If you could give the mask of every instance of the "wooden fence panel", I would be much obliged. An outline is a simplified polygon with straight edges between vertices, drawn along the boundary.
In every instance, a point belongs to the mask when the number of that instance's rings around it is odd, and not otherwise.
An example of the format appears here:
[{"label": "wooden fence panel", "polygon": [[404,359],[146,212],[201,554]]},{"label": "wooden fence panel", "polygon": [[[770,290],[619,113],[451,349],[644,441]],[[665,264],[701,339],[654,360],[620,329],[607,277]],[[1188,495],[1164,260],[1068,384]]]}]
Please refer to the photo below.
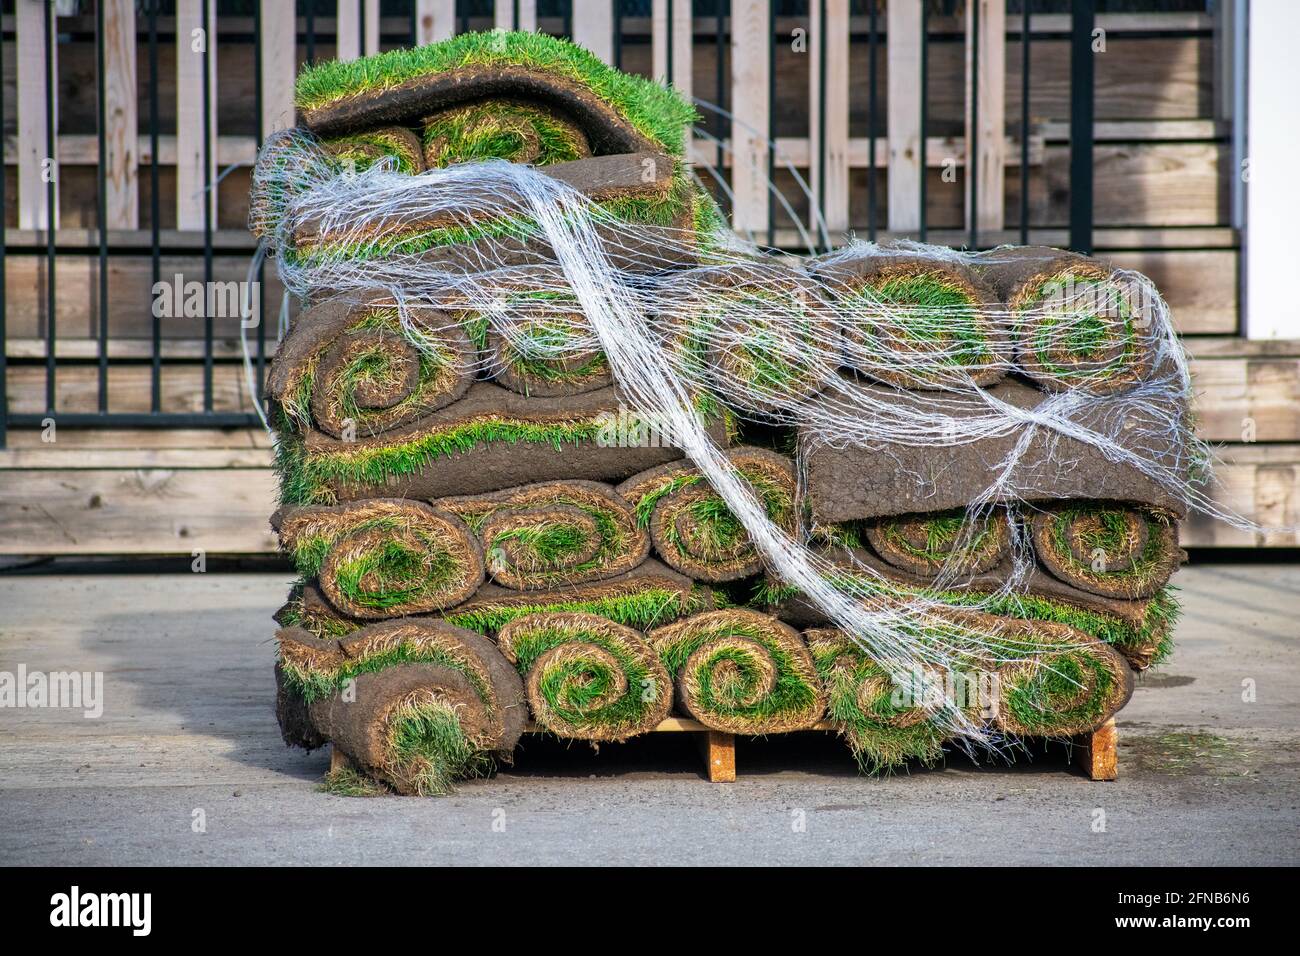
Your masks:
[{"label": "wooden fence panel", "polygon": [[139,224],[138,164],[138,126],[136,73],[136,29],[134,0],[101,0],[103,4],[104,50],[104,90],[106,147],[106,228],[135,229]]},{"label": "wooden fence panel", "polygon": [[455,0],[415,0],[416,6],[418,44],[423,45],[449,38],[455,34],[456,24]]},{"label": "wooden fence panel", "polygon": [[[202,230],[205,226],[205,198],[211,211],[211,223],[216,227],[216,189],[208,186],[216,182],[217,161],[217,39],[215,5],[211,0],[176,0],[176,113],[177,117],[176,214],[177,228],[184,230]],[[204,51],[207,51],[208,75],[208,149],[204,141]]]},{"label": "wooden fence panel", "polygon": [[922,46],[924,42],[920,0],[897,0],[887,5],[888,127],[889,172],[888,181],[888,225],[892,231],[918,231],[921,223],[920,194],[923,174],[921,151],[922,137]]}]

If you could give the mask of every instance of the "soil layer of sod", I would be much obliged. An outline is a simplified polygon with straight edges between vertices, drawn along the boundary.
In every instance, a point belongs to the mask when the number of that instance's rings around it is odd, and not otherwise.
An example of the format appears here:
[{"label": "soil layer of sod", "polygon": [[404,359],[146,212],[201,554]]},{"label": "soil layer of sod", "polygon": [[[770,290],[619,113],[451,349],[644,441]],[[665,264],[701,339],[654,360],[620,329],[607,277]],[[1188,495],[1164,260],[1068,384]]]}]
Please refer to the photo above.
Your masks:
[{"label": "soil layer of sod", "polygon": [[[376,437],[347,442],[312,429],[299,440],[282,440],[277,449],[284,501],[295,503],[319,503],[375,497],[395,497],[431,500],[452,495],[483,494],[531,482],[570,479],[618,482],[653,466],[682,458],[680,449],[665,447],[617,447],[617,435],[610,441],[621,411],[626,416],[627,400],[613,387],[564,398],[529,398],[482,381],[471,387],[463,399],[415,422]],[[716,443],[727,444],[726,422],[719,418],[708,427]]]},{"label": "soil layer of sod", "polygon": [[[1012,453],[1023,429],[1019,427],[1006,435],[951,445],[917,445],[885,442],[877,449],[853,446],[835,447],[822,443],[812,431],[801,431],[800,440],[807,464],[807,493],[814,520],[826,524],[962,508],[986,490],[1000,475],[999,464]],[[1038,428],[1012,474],[1017,496],[1028,502],[1048,502],[1074,498],[1141,503],[1180,519],[1186,514],[1185,502],[1132,465],[1113,462],[1088,442]],[[873,391],[870,400],[916,410],[918,416],[937,412],[943,400],[936,393],[904,392],[886,387],[845,382],[846,389]],[[991,395],[1018,408],[1032,408],[1044,399],[1043,392],[1010,379],[990,388]],[[1123,447],[1127,436],[1164,432],[1167,426],[1154,408],[1126,410],[1133,429],[1120,432],[1114,439]],[[1133,447],[1128,450],[1160,464],[1175,474],[1187,474],[1191,462],[1179,459],[1174,443],[1162,451]],[[1081,411],[1077,419],[1082,426],[1107,433],[1113,411],[1103,400],[1100,406]],[[976,409],[944,407],[941,413],[959,417],[978,414]]]}]

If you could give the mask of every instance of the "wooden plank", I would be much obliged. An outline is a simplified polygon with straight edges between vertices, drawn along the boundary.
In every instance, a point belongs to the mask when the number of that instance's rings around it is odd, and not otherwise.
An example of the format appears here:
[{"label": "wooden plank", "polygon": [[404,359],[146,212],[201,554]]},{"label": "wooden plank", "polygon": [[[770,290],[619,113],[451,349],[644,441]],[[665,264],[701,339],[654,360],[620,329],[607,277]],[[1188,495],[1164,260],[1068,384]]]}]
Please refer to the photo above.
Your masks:
[{"label": "wooden plank", "polygon": [[[205,197],[211,213],[212,225],[216,223],[216,188],[207,188],[216,181],[217,79],[216,67],[217,55],[215,5],[209,0],[176,0],[176,111],[177,119],[176,216],[177,228],[184,230],[202,230],[205,226]],[[210,102],[208,126],[211,147],[205,163],[204,129],[204,49],[207,53]],[[207,14],[206,33],[203,24],[205,9]]]},{"label": "wooden plank", "polygon": [[[941,168],[946,163],[954,163],[960,168],[966,164],[966,140],[958,137],[927,137],[927,168]],[[778,137],[773,141],[780,161],[804,169],[812,168],[812,157],[816,155],[813,140],[803,137]],[[705,140],[695,141],[692,150],[693,162],[707,163],[721,169],[734,165],[730,139],[724,139],[721,145]],[[851,169],[867,168],[870,163],[871,140],[866,137],[849,137],[846,142],[846,166]],[[889,163],[890,153],[888,143],[878,137],[875,141],[876,165],[877,169],[886,169]],[[1044,156],[1042,140],[1031,138],[1030,165],[1042,165]],[[1008,136],[1005,146],[1009,151],[1007,161],[1010,166],[1019,166],[1019,143]],[[720,163],[717,155],[722,154]]]},{"label": "wooden plank", "polygon": [[[975,175],[964,176],[967,225],[973,221],[979,230],[1000,229],[1004,226],[1006,139],[1005,135],[1006,35],[1006,0],[967,0],[966,9],[967,101],[969,105],[966,122],[967,155],[975,154]],[[978,63],[975,57],[976,42],[978,47]],[[978,10],[978,30],[974,21]],[[972,138],[977,143],[973,151],[971,144]],[[972,210],[972,189],[975,202]]]},{"label": "wooden plank", "polygon": [[1185,334],[1236,333],[1238,326],[1238,271],[1239,253],[1235,250],[1152,250],[1137,252],[1104,253],[1104,257],[1117,267],[1139,271],[1151,279],[1170,306],[1176,328]]},{"label": "wooden plank", "polygon": [[355,769],[353,761],[342,751],[336,746],[331,743],[330,750],[330,763],[329,772],[333,773],[341,771]]},{"label": "wooden plank", "polygon": [[[9,432],[8,446],[11,450],[26,451],[41,449],[48,451],[53,447],[62,455],[79,450],[107,451],[112,450],[128,454],[140,451],[191,451],[269,449],[272,444],[270,435],[260,427],[253,428],[217,429],[208,428],[186,429],[120,429],[116,428],[66,429],[60,431],[53,446],[43,441],[40,431],[32,429],[20,429]],[[65,458],[61,466],[68,466]]]},{"label": "wooden plank", "polygon": [[1117,747],[1118,740],[1115,720],[1111,718],[1094,732],[1077,738],[1074,752],[1076,760],[1087,776],[1094,781],[1114,781],[1118,778]]},{"label": "wooden plank", "polygon": [[[54,17],[54,5],[40,0],[18,0],[15,10],[15,50],[16,54],[18,167],[17,174],[18,223],[21,228],[48,229],[51,222],[51,211],[48,206],[48,176],[55,176],[56,196],[53,212],[53,225],[58,226],[57,176],[58,156],[48,156],[47,115],[47,69],[45,38],[47,17]],[[53,91],[54,127],[58,128],[59,105],[57,87]],[[57,78],[57,44],[52,44],[53,72]]]},{"label": "wooden plank", "polygon": [[0,485],[0,554],[187,554],[198,547],[210,553],[266,553],[276,550],[275,538],[266,522],[276,503],[276,479],[271,469],[63,469],[11,471]]},{"label": "wooden plank", "polygon": [[757,0],[732,0],[731,35],[733,138],[734,147],[732,177],[733,205],[732,221],[735,231],[766,240],[769,205],[768,131],[770,118],[769,83],[771,36],[768,18],[768,5]]},{"label": "wooden plank", "polygon": [[[809,153],[811,190],[819,198],[824,225],[833,243],[841,243],[850,226],[849,205],[849,167],[851,162],[849,128],[849,60],[850,44],[848,0],[813,0],[811,7],[810,52]],[[887,154],[887,144],[876,142],[879,150]],[[870,150],[870,141],[862,141],[864,152]],[[781,149],[782,156],[790,155]]]},{"label": "wooden plank", "polygon": [[[108,265],[109,289],[109,330],[111,339],[148,338],[152,333],[152,264],[147,254],[111,256]],[[98,263],[97,258],[67,253],[56,257],[56,305],[59,317],[58,336],[75,340],[94,333],[98,312]],[[17,339],[43,336],[47,296],[46,260],[42,257],[7,255],[4,262],[7,300],[6,319],[8,333]],[[248,265],[246,254],[217,254],[213,260],[213,282],[244,282]],[[189,278],[202,275],[202,257],[194,255],[164,255],[161,262],[162,281],[172,283],[177,273]],[[177,339],[202,337],[204,329],[202,317],[170,317],[161,325],[164,338]],[[269,315],[278,307],[283,290],[273,268],[267,270],[262,289]],[[215,336],[224,339],[237,339],[239,328],[238,315],[214,317]]]},{"label": "wooden plank", "polygon": [[[1292,528],[1300,526],[1300,445],[1259,443],[1222,446],[1216,450],[1219,460],[1214,470],[1215,486],[1207,490],[1213,500],[1227,510],[1252,521],[1262,528]],[[1181,526],[1180,541],[1186,547],[1294,547],[1300,545],[1300,533],[1289,531],[1270,532],[1236,528],[1227,523],[1197,514],[1189,517]]]},{"label": "wooden plank", "polygon": [[138,167],[139,163],[136,73],[136,32],[134,0],[102,0],[104,7],[104,79],[106,150],[106,224],[108,228],[134,229],[139,227]]},{"label": "wooden plank", "polygon": [[526,31],[535,32],[537,28],[537,21],[536,0],[496,0],[494,11],[494,24],[497,29]]},{"label": "wooden plank", "polygon": [[1196,398],[1197,433],[1200,437],[1213,442],[1300,441],[1300,358],[1193,358],[1190,363]]},{"label": "wooden plank", "polygon": [[[98,166],[98,143],[95,134],[66,134],[59,135],[56,146],[60,166]],[[221,135],[214,140],[217,163],[223,167],[232,165],[251,166],[256,160],[257,142],[255,136]],[[169,133],[159,136],[159,165],[175,165],[177,160],[177,141],[175,136]],[[135,153],[138,165],[149,165],[152,161],[152,146],[148,134],[140,134],[136,140]],[[6,136],[4,143],[4,163],[15,166],[18,159],[18,146],[13,136]],[[292,125],[292,79],[287,98],[289,104],[288,125]],[[265,109],[264,116],[271,112]]]},{"label": "wooden plank", "polygon": [[[1213,143],[1138,143],[1130,144],[1098,144],[1094,150],[1096,193],[1094,216],[1098,226],[1193,226],[1226,225],[1228,221],[1228,196],[1222,180],[1230,157],[1227,145]],[[1047,145],[1043,151],[1049,201],[1045,214],[1046,221],[1056,223],[1068,222],[1068,188],[1069,178],[1068,147]]]},{"label": "wooden plank", "polygon": [[920,229],[920,198],[922,170],[920,151],[922,134],[921,121],[922,105],[921,101],[922,23],[920,0],[901,0],[887,4],[887,104],[889,163],[888,190],[888,228],[909,233]]},{"label": "wooden plank", "polygon": [[706,763],[706,772],[710,782],[735,782],[737,774],[735,756],[735,735],[709,730],[698,735],[697,740]]},{"label": "wooden plank", "polygon": [[[658,80],[668,80],[688,101],[692,95],[693,77],[691,0],[652,0],[652,76]],[[671,77],[669,67],[669,53],[670,43],[672,52],[671,61]]]},{"label": "wooden plank", "polygon": [[[262,87],[262,108],[260,120],[260,130],[263,140],[277,130],[292,128],[295,124],[295,111],[293,93],[297,61],[296,56],[296,19],[292,3],[263,3],[259,4],[260,16],[261,58],[257,68],[260,72]],[[223,154],[221,137],[218,141],[218,164],[224,167],[231,163]]]},{"label": "wooden plank", "polygon": [[449,38],[455,34],[456,25],[455,0],[416,0],[417,28],[418,44],[423,45]]},{"label": "wooden plank", "polygon": [[[146,412],[150,410],[151,388],[151,368],[147,365],[113,365],[108,368],[109,409],[113,412]],[[97,411],[98,369],[92,365],[61,365],[56,378],[56,421],[59,413],[84,413]],[[203,411],[203,365],[195,364],[165,366],[160,376],[163,411],[195,413]],[[36,414],[45,412],[44,390],[45,371],[43,366],[16,365],[8,368],[9,412],[17,414]],[[228,363],[215,366],[213,372],[213,401],[215,411],[254,412],[253,404],[247,398],[242,364]]]},{"label": "wooden plank", "polygon": [[336,23],[336,59],[347,61],[379,52],[380,21],[378,0],[338,0]]},{"label": "wooden plank", "polygon": [[591,52],[607,63],[612,65],[614,61],[613,35],[614,29],[614,0],[575,0],[574,14],[571,27],[573,41]]},{"label": "wooden plank", "polygon": [[[96,448],[67,449],[59,447],[65,434],[72,430],[65,429],[63,433],[57,433],[59,441],[49,444],[41,443],[34,447],[0,449],[0,471],[19,469],[198,469],[249,468],[270,469],[274,455],[270,448],[146,448],[142,449]],[[25,433],[40,438],[39,430]]]}]

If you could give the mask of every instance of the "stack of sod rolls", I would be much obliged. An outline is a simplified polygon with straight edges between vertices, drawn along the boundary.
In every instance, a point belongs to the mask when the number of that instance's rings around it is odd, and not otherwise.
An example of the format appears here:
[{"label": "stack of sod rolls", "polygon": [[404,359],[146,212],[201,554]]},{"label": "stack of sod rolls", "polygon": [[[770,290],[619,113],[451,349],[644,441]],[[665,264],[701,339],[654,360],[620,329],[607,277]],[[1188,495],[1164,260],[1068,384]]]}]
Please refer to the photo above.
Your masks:
[{"label": "stack of sod rolls", "polygon": [[[303,289],[306,305],[281,341],[268,383],[282,499],[271,523],[301,577],[278,615],[277,710],[286,742],[311,749],[330,742],[356,768],[336,786],[436,795],[509,759],[526,728],[596,744],[647,733],[673,713],[719,731],[757,736],[834,725],[868,771],[938,759],[953,731],[933,706],[934,673],[918,667],[916,687],[900,686],[897,663],[878,660],[781,578],[706,474],[632,404],[543,234],[492,218],[457,219],[393,201],[363,229],[330,212],[293,213],[294,170],[263,155],[252,203],[254,231],[274,237],[283,269],[417,261],[413,281]],[[1141,471],[1115,463],[1089,443],[1006,432],[944,447],[826,441],[812,413],[835,390],[833,419],[851,397],[922,411],[971,390],[1009,408],[1030,408],[1052,394],[1129,397],[1158,364],[1133,310],[1053,311],[1061,285],[1105,290],[1114,277],[1099,262],[1048,250],[1001,251],[972,262],[911,249],[793,263],[747,252],[740,263],[719,253],[718,209],[689,176],[682,145],[693,111],[671,90],[615,71],[572,44],[536,34],[466,34],[440,44],[307,69],[296,86],[304,126],[340,178],[373,166],[415,177],[493,160],[530,164],[601,207],[596,236],[630,287],[684,291],[664,308],[659,335],[709,435],[780,534],[815,546],[847,578],[868,579],[876,605],[936,602],[955,629],[984,638],[954,668],[981,691],[960,709],[995,738],[1074,735],[1098,727],[1128,700],[1134,671],[1166,655],[1176,605],[1167,589],[1184,505]],[[1016,448],[1015,492],[983,500],[996,464]],[[807,318],[787,322],[791,301]]]}]

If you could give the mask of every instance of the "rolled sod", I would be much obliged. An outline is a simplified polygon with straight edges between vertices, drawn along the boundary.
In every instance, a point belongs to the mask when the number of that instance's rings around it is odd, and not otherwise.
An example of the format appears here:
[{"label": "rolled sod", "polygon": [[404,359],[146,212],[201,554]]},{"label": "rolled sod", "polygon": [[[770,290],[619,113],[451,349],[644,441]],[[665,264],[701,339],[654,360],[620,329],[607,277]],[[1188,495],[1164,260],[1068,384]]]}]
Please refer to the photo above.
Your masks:
[{"label": "rolled sod", "polygon": [[[917,444],[883,441],[873,448],[854,446],[835,447],[818,441],[814,431],[801,428],[800,441],[807,468],[807,494],[814,520],[828,525],[852,520],[886,518],[902,514],[960,509],[985,491],[1000,476],[999,464],[1013,451],[1025,425],[1005,435],[952,445]],[[1155,482],[1135,466],[1110,461],[1092,444],[1043,428],[1036,429],[1013,472],[1016,495],[1028,502],[1048,502],[1069,499],[1105,499],[1144,505],[1178,518],[1185,517],[1186,507],[1179,495]],[[1126,419],[1135,427],[1120,429],[1113,440],[1142,458],[1158,462],[1175,474],[1187,474],[1191,462],[1173,441],[1160,449],[1138,444],[1141,435],[1167,432],[1167,422],[1156,407],[1136,408],[1125,406]],[[899,406],[902,414],[913,408],[917,415],[937,413],[938,393],[904,392],[880,386],[846,382],[844,389],[869,391],[871,399]],[[994,397],[1020,408],[1032,408],[1043,399],[1041,391],[1009,379],[989,389]],[[1109,434],[1116,410],[1103,398],[1079,412],[1076,419],[1085,427]],[[944,406],[942,412],[958,419],[976,414],[974,410]]]},{"label": "rolled sod", "polygon": [[445,312],[417,304],[407,304],[407,316],[421,331],[417,340],[404,331],[397,304],[379,290],[358,296],[338,297],[316,304],[301,314],[279,346],[267,382],[267,395],[282,408],[286,421],[299,429],[315,428],[337,439],[348,435],[372,437],[417,420],[460,399],[474,382],[478,352],[465,329]]},{"label": "rolled sod", "polygon": [[[477,383],[458,401],[415,422],[374,437],[346,442],[312,428],[299,440],[282,440],[276,451],[284,501],[295,503],[327,503],[373,497],[393,497],[432,500],[450,495],[482,494],[537,481],[572,479],[618,482],[653,466],[682,458],[679,448],[648,446],[620,447],[618,427],[630,414],[623,396],[613,387],[564,398],[525,397],[490,383]],[[716,442],[726,445],[726,422],[719,418],[708,426]]]},{"label": "rolled sod", "polygon": [[389,784],[399,793],[409,795],[439,795],[451,792],[456,781],[489,773],[494,765],[488,743],[493,728],[471,679],[459,670],[435,664],[411,663],[359,674],[347,687],[310,704],[313,725],[364,772]]},{"label": "rolled sod", "polygon": [[1127,703],[1133,692],[1133,673],[1123,656],[1109,645],[1091,640],[1086,635],[1066,625],[1037,622],[1032,625],[1028,636],[1038,647],[1032,655],[1001,664],[998,669],[999,701],[995,722],[999,729],[1011,735],[1061,737],[1091,732],[1100,726]]},{"label": "rolled sod", "polygon": [[527,699],[536,723],[560,737],[597,741],[619,741],[654,728],[668,713],[672,700],[672,682],[662,663],[640,632],[592,613],[546,612],[522,616],[502,626],[496,641],[503,655],[524,675]]},{"label": "rolled sod", "polygon": [[277,662],[275,666],[275,677],[277,690],[275,712],[284,742],[289,746],[310,750],[318,749],[328,742],[317,730],[312,722],[308,702],[295,686],[291,685],[286,678],[283,663]]},{"label": "rolled sod", "polygon": [[466,524],[459,518],[422,502],[396,499],[371,499],[334,506],[314,506],[280,509],[272,519],[283,549],[290,553],[301,576],[316,579],[331,605],[342,613],[357,619],[374,619],[435,611],[464,602],[483,584],[485,573],[481,546]]},{"label": "rolled sod", "polygon": [[[1119,650],[1137,671],[1164,660],[1172,650],[1172,630],[1180,607],[1168,587],[1148,599],[1126,600],[1105,597],[1074,587],[1035,566],[1014,593],[1004,587],[1015,569],[1009,560],[995,568],[960,582],[961,586],[935,592],[928,579],[902,571],[863,549],[821,548],[821,556],[843,570],[838,572],[870,593],[897,599],[925,597],[943,602],[956,609],[976,607],[1004,618],[1066,624],[1094,639],[1104,641]],[[831,623],[824,613],[795,590],[770,579],[761,585],[753,601],[793,626],[800,628],[823,628]],[[864,564],[879,576],[873,577],[855,566]]]},{"label": "rolled sod", "polygon": [[1044,247],[999,249],[980,257],[978,268],[1008,305],[1017,345],[1016,361],[1020,371],[1045,390],[1058,391],[1078,389],[1094,394],[1109,394],[1129,389],[1149,375],[1155,362],[1159,331],[1153,315],[1154,302],[1143,301],[1143,292],[1122,282],[1110,267],[1096,259]]},{"label": "rolled sod", "polygon": [[[645,630],[712,607],[713,597],[711,590],[675,572],[652,558],[648,558],[629,572],[602,581],[538,591],[516,591],[486,583],[470,601],[446,612],[445,617],[453,623],[487,634],[494,634],[512,620],[527,615],[544,612],[564,612],[596,614],[637,630]],[[304,607],[308,607],[309,595],[304,591]]]},{"label": "rolled sod", "polygon": [[747,609],[735,608],[701,613],[651,631],[647,637],[674,678],[679,708],[713,730],[749,735],[785,732],[810,728],[825,714],[826,699],[812,657],[798,632],[771,616]]},{"label": "rolled sod", "polygon": [[1074,502],[1043,509],[1032,516],[1031,523],[1035,554],[1039,561],[1052,575],[1082,590],[1120,599],[1150,598],[1164,587],[1185,556],[1178,546],[1177,523],[1168,518],[1140,509],[1101,502]]},{"label": "rolled sod", "polygon": [[[650,469],[623,482],[617,492],[633,505],[639,525],[648,529],[656,552],[666,564],[695,579],[715,584],[749,576],[762,569],[762,559],[741,524],[699,471],[687,465],[670,464]],[[762,448],[740,447],[727,452],[730,459],[773,521],[793,534],[796,517],[794,503],[796,485],[793,465],[788,458]]]},{"label": "rolled sod", "polygon": [[440,510],[460,517],[476,534],[483,549],[488,574],[500,586],[524,590],[537,590],[610,578],[635,568],[649,555],[650,535],[638,524],[631,505],[607,484],[575,480],[531,484],[487,495],[441,498],[434,505]]},{"label": "rolled sod", "polygon": [[933,577],[943,571],[955,575],[979,574],[997,567],[1010,555],[1011,533],[1008,515],[1004,509],[996,509],[990,514],[971,518],[963,511],[903,515],[879,520],[865,525],[865,534],[873,550],[887,562],[909,573],[926,578]]},{"label": "rolled sod", "polygon": [[914,699],[896,695],[897,685],[890,675],[843,632],[832,627],[806,630],[803,635],[823,683],[827,699],[827,716],[848,745],[861,770],[870,774],[888,773],[914,759],[925,766],[933,766],[942,758],[945,736],[933,719]]},{"label": "rolled sod", "polygon": [[420,139],[408,129],[400,127],[386,127],[351,134],[323,141],[322,145],[343,164],[359,172],[382,160],[390,160],[397,171],[416,175],[425,169],[424,150]]},{"label": "rolled sod", "polygon": [[567,41],[541,34],[521,32],[466,33],[445,41],[413,49],[391,51],[348,62],[326,62],[302,72],[295,86],[295,101],[307,126],[320,137],[388,125],[414,126],[434,112],[482,101],[509,99],[530,103],[569,120],[584,133],[594,153],[623,153],[654,147],[683,155],[685,128],[696,119],[694,109],[675,91],[645,79],[620,72],[587,51]]},{"label": "rolled sod", "polygon": [[731,265],[702,272],[685,300],[675,305],[673,323],[680,328],[679,335],[702,343],[708,381],[715,392],[731,408],[759,416],[779,411],[820,391],[839,365],[839,330],[833,317],[816,307],[814,284],[806,274],[774,261]]},{"label": "rolled sod", "polygon": [[1011,364],[1009,337],[1001,302],[993,289],[969,268],[950,260],[886,251],[876,255],[848,259],[833,254],[823,266],[816,259],[809,265],[839,320],[847,365],[881,382],[909,388],[989,386],[1003,377]]},{"label": "rolled sod", "polygon": [[[294,223],[293,242],[296,255],[325,254],[360,259],[374,258],[397,253],[418,254],[440,246],[461,244],[501,236],[529,237],[539,231],[535,224],[501,218],[501,208],[508,203],[522,209],[529,208],[524,195],[503,195],[503,187],[493,186],[491,192],[475,196],[473,190],[490,188],[469,186],[465,203],[453,209],[428,208],[427,199],[415,192],[404,204],[395,201],[383,217],[361,225],[335,222],[334,217],[304,218]],[[612,219],[670,227],[679,223],[694,189],[676,161],[659,152],[638,152],[586,158],[545,167],[540,170],[551,178],[563,183],[604,208]]]},{"label": "rolled sod", "polygon": [[[277,635],[280,652],[279,665],[284,671],[286,684],[307,704],[328,697],[361,674],[380,671],[403,663],[431,663],[464,673],[475,689],[482,712],[483,733],[475,745],[507,757],[513,750],[528,720],[521,679],[489,639],[475,632],[429,617],[393,619],[367,625],[340,639],[320,639],[299,627],[284,628]],[[333,654],[322,653],[331,644]],[[304,657],[304,648],[316,651]]]},{"label": "rolled sod", "polygon": [[429,168],[439,168],[459,163],[498,159],[541,167],[591,156],[591,146],[585,131],[560,110],[537,103],[514,99],[487,99],[438,111],[424,119],[422,137],[425,161]]},{"label": "rolled sod", "polygon": [[476,290],[476,298],[491,300],[490,311],[477,307],[463,308],[450,295],[443,304],[463,326],[485,328],[486,371],[499,385],[527,396],[550,397],[579,394],[611,385],[612,375],[604,352],[590,344],[596,336],[563,271],[556,266],[512,269],[504,280],[483,282]]},{"label": "rolled sod", "polygon": [[[602,581],[535,591],[521,591],[484,583],[471,600],[438,615],[450,623],[492,636],[506,623],[526,614],[544,611],[595,613],[641,631],[713,607],[713,594],[705,585],[698,585],[650,557],[629,572]],[[274,619],[284,627],[300,627],[320,638],[338,638],[359,629],[365,622],[343,615],[330,604],[314,581],[295,587],[286,603],[277,612]]]}]

